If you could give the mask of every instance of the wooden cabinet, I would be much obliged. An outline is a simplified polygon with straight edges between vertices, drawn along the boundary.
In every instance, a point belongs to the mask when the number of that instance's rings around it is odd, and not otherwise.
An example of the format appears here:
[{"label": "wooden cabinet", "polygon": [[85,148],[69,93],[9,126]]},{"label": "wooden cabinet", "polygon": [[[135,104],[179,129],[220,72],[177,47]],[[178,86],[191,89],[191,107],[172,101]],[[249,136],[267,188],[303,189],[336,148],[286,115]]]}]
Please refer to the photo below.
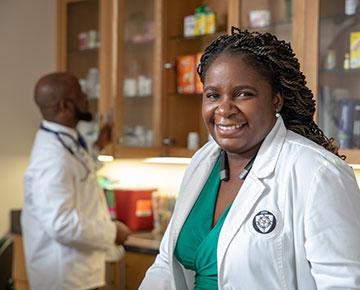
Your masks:
[{"label": "wooden cabinet", "polygon": [[359,112],[360,96],[360,68],[356,63],[356,56],[359,52],[356,43],[360,44],[360,7],[358,1],[342,1],[338,0],[324,1],[319,0],[313,1],[308,0],[300,4],[298,8],[305,12],[297,17],[304,23],[302,30],[298,32],[299,40],[300,59],[304,73],[307,78],[309,85],[316,97],[317,101],[316,121],[328,137],[333,137],[340,146],[340,153],[347,156],[346,161],[353,164],[360,163],[360,146],[359,142],[360,128]]},{"label": "wooden cabinet", "polygon": [[14,246],[13,259],[13,263],[12,276],[14,284],[14,289],[19,290],[29,290],[29,288],[25,263],[24,253],[22,239],[21,235],[15,234],[13,236]]},{"label": "wooden cabinet", "polygon": [[138,252],[127,251],[125,256],[126,264],[126,269],[125,267],[126,275],[126,285],[125,290],[134,290],[138,289],[143,279],[148,268],[154,263],[156,256],[157,255],[153,254]]},{"label": "wooden cabinet", "polygon": [[118,21],[114,24],[118,33],[118,38],[115,43],[118,54],[116,58],[118,76],[116,107],[115,113],[116,119],[114,131],[114,154],[118,157],[140,157],[165,155],[162,149],[162,137],[163,109],[161,88],[162,84],[161,71],[162,51],[162,0],[120,0],[118,4]]},{"label": "wooden cabinet", "polygon": [[[189,132],[196,132],[199,137],[199,147],[208,141],[207,131],[202,121],[201,110],[202,97],[200,93],[180,94],[177,88],[177,62],[180,56],[197,54],[220,34],[230,31],[232,25],[245,29],[272,32],[280,38],[290,42],[300,62],[309,86],[318,98],[318,107],[316,119],[328,134],[345,139],[349,137],[338,130],[338,125],[333,124],[332,129],[327,129],[331,124],[340,120],[338,116],[332,117],[327,112],[332,110],[337,112],[341,106],[346,110],[344,98],[359,99],[358,93],[359,75],[356,68],[344,71],[344,61],[345,51],[350,54],[350,33],[360,31],[357,27],[358,9],[351,15],[345,15],[345,4],[352,1],[333,0],[329,1],[311,0],[231,0],[218,1],[190,0],[184,1],[168,0],[58,0],[58,69],[72,72],[81,79],[86,79],[91,68],[98,68],[99,88],[99,97],[91,98],[91,106],[100,123],[106,121],[106,116],[112,115],[114,126],[113,135],[115,142],[105,151],[117,157],[186,156],[191,156],[195,151],[186,149]],[[197,36],[184,37],[184,17],[195,13],[196,8],[206,3],[216,16],[215,33]],[[81,50],[81,35],[94,33],[98,32],[100,45]],[[360,162],[360,154],[355,140],[348,145],[343,146],[350,162]],[[325,67],[330,63],[332,55],[336,55],[336,69],[332,70]],[[326,97],[326,92],[330,90],[330,97]],[[354,101],[354,108],[359,105]]]},{"label": "wooden cabinet", "polygon": [[164,2],[164,34],[164,50],[163,73],[164,84],[163,89],[163,94],[166,110],[164,114],[165,122],[163,128],[164,136],[167,141],[167,154],[171,156],[191,156],[194,152],[187,149],[187,137],[190,132],[196,132],[199,136],[200,145],[205,144],[208,138],[207,132],[202,120],[201,109],[202,95],[198,93],[179,93],[177,89],[177,63],[180,56],[193,56],[197,53],[199,53],[221,32],[225,32],[228,24],[227,21],[228,1],[207,1],[209,8],[215,12],[217,16],[216,25],[216,33],[197,36],[184,37],[184,17],[194,14],[196,8],[205,3],[204,1],[181,1],[169,0]]},{"label": "wooden cabinet", "polygon": [[[13,234],[14,245],[13,264],[12,275],[14,283],[14,289],[19,290],[28,290],[30,289],[27,276],[23,246],[22,236],[18,234]],[[121,258],[121,260],[113,262],[106,262],[106,286],[101,287],[100,290],[115,290],[124,289],[125,279],[124,271],[125,265],[125,260]]]},{"label": "wooden cabinet", "polygon": [[113,43],[116,38],[113,21],[117,19],[116,9],[117,5],[117,1],[107,0],[57,0],[57,69],[60,71],[67,71],[79,78],[83,88],[87,93],[89,98],[90,108],[95,118],[96,125],[105,122],[114,115],[115,102],[117,90],[114,85],[117,81],[117,68],[114,62],[116,53]]},{"label": "wooden cabinet", "polygon": [[[188,133],[195,132],[199,134],[200,146],[206,143],[208,139],[208,134],[202,120],[201,109],[202,97],[201,93],[187,94],[179,93],[177,89],[177,63],[179,56],[188,55],[193,55],[200,52],[218,36],[231,30],[231,26],[236,26],[245,29],[271,32],[288,41],[292,39],[292,0],[280,0],[266,1],[262,0],[252,1],[229,0],[225,1],[203,1],[199,0],[185,1],[167,0],[164,6],[164,20],[166,24],[164,28],[164,80],[163,97],[166,101],[166,106],[164,130],[166,139],[170,141],[168,147],[167,154],[173,156],[190,156],[193,152],[186,150]],[[208,8],[216,14],[216,33],[189,37],[184,37],[184,17],[193,14],[198,7],[206,3]],[[257,21],[251,15],[258,17]]]}]

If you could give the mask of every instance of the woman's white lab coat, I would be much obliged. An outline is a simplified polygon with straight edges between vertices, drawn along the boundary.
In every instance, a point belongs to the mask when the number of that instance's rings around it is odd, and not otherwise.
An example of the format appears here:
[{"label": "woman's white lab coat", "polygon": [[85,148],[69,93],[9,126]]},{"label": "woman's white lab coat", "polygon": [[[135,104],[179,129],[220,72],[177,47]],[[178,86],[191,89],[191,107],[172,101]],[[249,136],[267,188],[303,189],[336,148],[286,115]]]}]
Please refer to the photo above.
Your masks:
[{"label": "woman's white lab coat", "polygon": [[[280,116],[274,127],[264,141],[258,153],[252,169],[243,184],[227,216],[219,236],[217,252],[218,289],[270,290],[289,289],[309,290],[316,289],[360,289],[360,193],[352,169],[338,157],[305,138],[286,129]],[[173,255],[177,240],[183,224],[209,175],[219,154],[219,148],[215,142],[210,142],[196,153],[184,177],[172,219],[161,244],[160,253],[146,275],[140,289],[167,289],[193,289],[194,272],[184,269]],[[257,232],[256,217],[262,212],[275,219],[275,226],[272,230],[264,229],[264,233]]]}]

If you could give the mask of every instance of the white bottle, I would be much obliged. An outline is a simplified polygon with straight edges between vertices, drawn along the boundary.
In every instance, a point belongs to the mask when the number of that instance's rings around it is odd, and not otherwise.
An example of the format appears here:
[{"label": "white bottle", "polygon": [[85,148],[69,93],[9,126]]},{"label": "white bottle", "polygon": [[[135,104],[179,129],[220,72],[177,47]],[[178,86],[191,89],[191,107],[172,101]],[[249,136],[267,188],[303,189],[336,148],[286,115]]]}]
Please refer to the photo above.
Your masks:
[{"label": "white bottle", "polygon": [[187,140],[187,149],[192,150],[197,150],[199,147],[199,134],[196,132],[189,132]]},{"label": "white bottle", "polygon": [[88,96],[89,99],[94,99],[99,97],[98,93],[99,85],[98,87],[99,79],[99,73],[97,68],[95,67],[93,67],[89,69],[86,80],[86,92]]},{"label": "white bottle", "polygon": [[356,9],[358,5],[358,0],[345,0],[345,15],[354,15],[356,13]]}]

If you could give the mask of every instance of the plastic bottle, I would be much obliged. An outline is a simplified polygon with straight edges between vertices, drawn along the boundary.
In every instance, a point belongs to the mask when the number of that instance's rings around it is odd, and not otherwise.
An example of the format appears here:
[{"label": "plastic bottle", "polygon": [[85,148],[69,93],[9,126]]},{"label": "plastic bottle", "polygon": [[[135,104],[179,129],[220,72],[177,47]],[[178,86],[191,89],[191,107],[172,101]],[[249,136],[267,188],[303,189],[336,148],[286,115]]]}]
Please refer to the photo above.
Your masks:
[{"label": "plastic bottle", "polygon": [[114,191],[112,190],[106,190],[106,196],[108,207],[108,208],[110,215],[111,219],[114,220],[117,218],[115,202],[115,198]]},{"label": "plastic bottle", "polygon": [[203,5],[196,8],[195,13],[196,20],[195,21],[195,35],[204,35],[206,32],[206,20],[207,16],[206,12],[207,8],[207,5]]},{"label": "plastic bottle", "polygon": [[99,97],[98,93],[99,87],[98,85],[99,81],[99,73],[97,68],[95,67],[93,67],[89,69],[86,80],[86,92],[89,98],[91,99],[95,99]]},{"label": "plastic bottle", "polygon": [[344,60],[344,62],[343,66],[344,70],[349,70],[350,68],[350,57],[349,53],[345,53]]}]

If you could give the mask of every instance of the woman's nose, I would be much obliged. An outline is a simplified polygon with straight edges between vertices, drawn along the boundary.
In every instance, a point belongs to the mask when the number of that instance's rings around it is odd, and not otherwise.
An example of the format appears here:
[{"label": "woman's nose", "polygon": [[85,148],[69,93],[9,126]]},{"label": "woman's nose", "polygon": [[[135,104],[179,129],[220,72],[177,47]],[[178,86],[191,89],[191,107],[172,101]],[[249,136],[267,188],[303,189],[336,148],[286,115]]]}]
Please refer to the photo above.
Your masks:
[{"label": "woman's nose", "polygon": [[236,107],[232,101],[232,100],[228,98],[224,98],[219,104],[217,109],[218,113],[224,116],[225,117],[227,117],[235,113],[236,113]]}]

